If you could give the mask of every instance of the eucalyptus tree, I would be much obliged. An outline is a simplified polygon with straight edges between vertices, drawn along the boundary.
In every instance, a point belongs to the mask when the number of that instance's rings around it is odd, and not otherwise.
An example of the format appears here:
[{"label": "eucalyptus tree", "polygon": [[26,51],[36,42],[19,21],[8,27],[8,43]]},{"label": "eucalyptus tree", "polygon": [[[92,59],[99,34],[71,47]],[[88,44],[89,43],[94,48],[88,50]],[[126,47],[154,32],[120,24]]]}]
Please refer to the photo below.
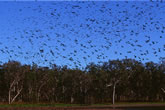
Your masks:
[{"label": "eucalyptus tree", "polygon": [[58,93],[62,91],[58,91],[58,84],[60,79],[59,78],[59,68],[60,70],[59,66],[55,65],[53,65],[53,68],[48,70],[47,72],[49,79],[45,88],[45,96],[47,93],[47,96],[49,100],[49,101],[54,102],[58,102]]},{"label": "eucalyptus tree", "polygon": [[32,87],[36,84],[34,82],[34,78],[35,78],[32,70],[30,65],[25,65],[22,67],[25,71],[24,75],[25,73],[25,76],[23,80],[23,92],[22,90],[23,94],[22,95],[23,99],[22,100],[26,101],[24,102],[29,102],[33,101],[33,96],[34,98],[33,93],[34,87]]},{"label": "eucalyptus tree", "polygon": [[145,78],[144,75],[145,70],[144,66],[141,62],[133,60],[135,61],[131,62],[133,63],[132,68],[132,73],[129,79],[129,85],[131,94],[129,95],[133,98],[131,99],[135,101],[141,100],[140,99],[143,93],[144,88],[143,85],[144,82],[143,82]]},{"label": "eucalyptus tree", "polygon": [[89,99],[91,104],[94,103],[96,103],[100,97],[100,88],[101,90],[100,83],[101,85],[100,80],[100,70],[99,72],[100,68],[98,64],[97,66],[96,64],[92,62],[91,64],[90,62],[90,64],[86,66],[87,75],[89,78],[90,83],[89,84],[89,91],[88,89]]},{"label": "eucalyptus tree", "polygon": [[140,62],[133,59],[125,59],[121,60],[110,60],[101,64],[97,64],[91,63],[87,65],[84,71],[77,68],[69,68],[66,66],[62,66],[52,65],[51,69],[47,67],[39,67],[35,64],[31,65],[22,65],[18,62],[14,61],[10,61],[0,66],[0,101],[7,101],[11,103],[15,101],[34,102],[45,102],[68,103],[78,103],[83,104],[100,103],[112,101],[113,105],[117,99],[117,101],[128,101],[132,100],[137,101],[160,101],[165,99],[165,63],[162,62],[158,64],[152,62],[148,62],[144,64]]},{"label": "eucalyptus tree", "polygon": [[36,75],[36,82],[37,80],[36,85],[36,91],[37,101],[39,102],[42,98],[42,97],[46,95],[44,92],[44,88],[46,87],[48,82],[50,79],[49,74],[46,72],[48,72],[48,68],[38,68]]},{"label": "eucalyptus tree", "polygon": [[165,82],[165,57],[163,57],[161,58],[160,59],[159,65],[160,63],[159,67],[159,71],[163,74],[162,75],[161,79],[162,77],[162,83],[160,83],[164,85],[161,85],[161,89],[164,94],[165,94],[165,84],[164,86]]},{"label": "eucalyptus tree", "polygon": [[143,92],[145,96],[149,97],[148,101],[149,100],[155,100],[153,99],[157,96],[155,95],[159,92],[157,91],[158,89],[156,88],[159,88],[159,84],[157,83],[161,80],[158,79],[159,75],[158,71],[157,66],[155,63],[151,62],[147,62],[146,64],[145,62],[145,71],[143,77],[146,78],[142,81],[144,82],[143,85]]},{"label": "eucalyptus tree", "polygon": [[128,74],[125,70],[125,65],[121,62],[123,61],[117,60],[109,60],[108,62],[104,62],[104,68],[107,73],[108,79],[107,78],[108,82],[107,87],[112,87],[112,104],[115,104],[115,97],[116,91],[116,87],[119,83],[123,83],[123,81],[127,79],[124,79],[128,77]]},{"label": "eucalyptus tree", "polygon": [[0,66],[0,101],[4,101],[2,102],[6,101],[6,96],[8,96],[8,88],[7,83],[5,77],[5,71],[4,73],[5,70],[1,64]]},{"label": "eucalyptus tree", "polygon": [[124,69],[122,70],[124,74],[120,77],[122,77],[122,81],[118,84],[117,92],[118,90],[117,95],[118,96],[117,99],[121,101],[121,100],[126,101],[126,100],[130,100],[131,98],[132,91],[130,87],[131,85],[131,84],[130,80],[132,76],[136,70],[134,69],[136,64],[137,63],[138,63],[136,60],[132,59],[122,59],[121,62]]},{"label": "eucalyptus tree", "polygon": [[21,69],[21,65],[20,62],[13,61],[9,61],[9,62],[4,64],[3,67],[5,71],[5,79],[7,83],[8,89],[8,100],[9,104],[10,104],[16,100],[16,99],[20,94],[23,88],[24,71],[24,69]]}]

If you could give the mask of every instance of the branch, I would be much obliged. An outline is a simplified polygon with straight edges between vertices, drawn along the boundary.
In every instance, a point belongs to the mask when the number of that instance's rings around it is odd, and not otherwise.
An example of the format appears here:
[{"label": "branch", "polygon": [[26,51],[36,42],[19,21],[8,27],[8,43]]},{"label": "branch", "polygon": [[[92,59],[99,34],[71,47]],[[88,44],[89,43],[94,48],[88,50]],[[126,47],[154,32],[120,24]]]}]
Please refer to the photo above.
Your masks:
[{"label": "branch", "polygon": [[10,86],[10,90],[12,88],[16,81],[15,79],[11,84]]},{"label": "branch", "polygon": [[108,84],[108,85],[105,86],[108,87],[112,86],[112,84]]},{"label": "branch", "polygon": [[48,74],[47,74],[45,75],[44,75],[41,81],[42,83],[39,87],[39,93],[41,89],[45,84],[46,86],[47,81],[48,83],[49,77],[48,79]]},{"label": "branch", "polygon": [[11,103],[14,102],[14,101],[21,92],[23,88],[21,88],[17,93],[15,97],[12,99]]},{"label": "branch", "polygon": [[165,89],[161,88],[161,89],[165,94]]},{"label": "branch", "polygon": [[39,86],[39,91],[38,89],[39,93],[41,89],[47,82],[46,81]]}]

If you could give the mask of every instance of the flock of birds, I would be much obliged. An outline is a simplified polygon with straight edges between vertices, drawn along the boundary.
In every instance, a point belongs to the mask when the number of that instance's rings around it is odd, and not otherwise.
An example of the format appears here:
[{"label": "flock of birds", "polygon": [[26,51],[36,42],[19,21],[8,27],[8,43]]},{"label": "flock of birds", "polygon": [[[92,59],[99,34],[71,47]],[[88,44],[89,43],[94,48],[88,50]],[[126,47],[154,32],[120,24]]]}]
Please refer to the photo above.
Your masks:
[{"label": "flock of birds", "polygon": [[40,65],[62,64],[67,65],[71,67],[82,67],[90,62],[94,62],[101,63],[110,59],[123,58],[133,58],[142,61],[150,61],[154,59],[162,57],[165,52],[165,3],[162,1],[152,2],[154,1],[146,2],[129,2],[125,1],[121,2],[94,2],[96,1],[89,2],[82,1],[78,2],[6,2],[1,2],[0,5],[8,6],[6,12],[10,15],[1,14],[1,16],[6,16],[6,18],[0,18],[0,24],[3,20],[7,22],[1,31],[0,39],[0,53],[1,55],[0,60],[2,64],[6,60],[17,60],[26,63],[36,63]]}]

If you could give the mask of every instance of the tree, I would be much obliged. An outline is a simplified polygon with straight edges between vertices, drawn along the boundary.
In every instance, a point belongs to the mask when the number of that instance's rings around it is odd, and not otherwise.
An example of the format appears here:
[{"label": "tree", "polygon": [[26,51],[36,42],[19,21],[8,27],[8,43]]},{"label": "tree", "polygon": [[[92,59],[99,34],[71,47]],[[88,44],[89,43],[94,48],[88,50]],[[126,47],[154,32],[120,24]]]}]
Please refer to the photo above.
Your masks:
[{"label": "tree", "polygon": [[88,91],[89,97],[88,101],[89,99],[91,104],[94,103],[95,103],[99,100],[97,99],[101,97],[99,93],[100,90],[98,89],[102,89],[98,86],[102,83],[99,83],[99,75],[100,77],[99,69],[100,69],[99,65],[93,64],[95,63],[89,63],[91,64],[87,65],[86,69],[89,80],[88,82],[90,82],[89,85],[89,90]]},{"label": "tree", "polygon": [[8,84],[8,100],[9,104],[13,103],[20,94],[23,88],[23,83],[24,73],[24,69],[21,69],[21,64],[19,62],[13,61],[9,61],[9,62],[3,65],[3,66],[5,70],[5,78]]},{"label": "tree", "polygon": [[124,83],[122,82],[126,80],[126,78],[129,78],[129,75],[127,71],[126,72],[126,68],[122,61],[118,60],[109,60],[108,62],[104,62],[103,67],[104,65],[104,68],[108,75],[109,85],[108,83],[107,87],[112,87],[112,92],[113,90],[112,95],[112,104],[115,104],[115,98],[116,90],[116,86],[120,83]]},{"label": "tree", "polygon": [[97,64],[91,63],[87,65],[85,70],[70,68],[63,66],[51,65],[51,68],[45,67],[39,67],[35,64],[31,65],[22,65],[16,61],[10,61],[0,66],[0,101],[12,103],[15,101],[32,102],[46,102],[69,103],[89,104],[94,103],[103,103],[111,101],[114,105],[116,101],[163,101],[165,98],[165,66],[164,62],[159,63],[148,62],[144,64],[140,62],[133,59],[125,59],[121,60],[110,60],[101,64]]}]

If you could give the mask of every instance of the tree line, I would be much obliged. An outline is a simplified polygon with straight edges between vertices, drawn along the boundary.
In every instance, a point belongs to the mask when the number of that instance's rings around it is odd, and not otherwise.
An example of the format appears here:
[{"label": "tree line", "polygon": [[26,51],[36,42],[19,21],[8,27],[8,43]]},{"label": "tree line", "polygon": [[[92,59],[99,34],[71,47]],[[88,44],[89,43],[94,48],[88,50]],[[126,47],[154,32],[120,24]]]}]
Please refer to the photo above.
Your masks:
[{"label": "tree line", "polygon": [[10,104],[14,102],[24,102],[35,103],[39,102],[56,103],[70,103],[85,104],[104,103],[108,103],[112,102],[114,104],[116,100],[120,102],[125,101],[165,101],[165,62],[156,63],[152,62],[148,62],[144,64],[140,62],[133,59],[123,59],[121,60],[111,60],[104,62],[101,64],[89,63],[84,70],[77,68],[69,68],[66,66],[58,66],[55,64],[51,65],[51,68],[45,67],[38,67],[37,64],[29,65],[23,65],[17,61],[9,61],[1,65],[0,66],[0,102],[7,102]]}]

